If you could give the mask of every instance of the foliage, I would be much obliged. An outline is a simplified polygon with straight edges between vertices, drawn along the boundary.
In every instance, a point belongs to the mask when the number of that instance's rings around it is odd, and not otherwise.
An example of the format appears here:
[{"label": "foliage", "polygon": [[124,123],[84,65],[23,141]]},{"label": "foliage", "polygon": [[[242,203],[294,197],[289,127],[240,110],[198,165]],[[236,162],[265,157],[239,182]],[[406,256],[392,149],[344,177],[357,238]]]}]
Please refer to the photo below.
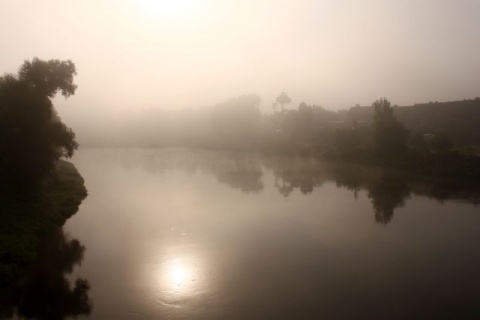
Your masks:
[{"label": "foliage", "polygon": [[[338,118],[338,113],[326,110],[320,106],[307,104],[302,101],[297,110],[287,110],[283,112],[264,116],[267,121],[271,123],[270,132],[264,134],[262,145],[264,149],[280,152],[308,154],[326,148],[331,142],[334,132],[333,128]],[[268,135],[269,139],[265,139]]]},{"label": "foliage", "polygon": [[334,146],[336,153],[336,158],[347,161],[358,162],[368,162],[369,158],[371,158],[371,131],[366,128],[360,128],[353,126],[352,128],[344,129],[337,129],[334,141]]},{"label": "foliage", "polygon": [[2,153],[0,157],[0,174],[10,183],[14,182],[23,185],[36,183],[43,177],[52,172],[55,162],[61,157],[71,157],[78,147],[74,132],[63,124],[53,108],[52,99],[58,91],[66,98],[75,93],[76,86],[73,82],[73,77],[76,73],[75,65],[69,60],[65,61],[55,60],[43,61],[35,57],[32,61],[25,61],[20,68],[17,76],[8,74],[0,77],[0,149]]},{"label": "foliage", "polygon": [[430,143],[431,143],[432,150],[437,153],[445,153],[450,152],[453,146],[453,143],[449,137],[444,133],[442,132],[443,133],[435,134]]},{"label": "foliage", "polygon": [[391,160],[404,155],[408,149],[408,132],[402,124],[397,121],[393,114],[393,109],[390,102],[385,98],[381,98],[380,100],[376,100],[372,105],[374,110],[373,121],[373,136],[374,148],[377,156],[381,159]]},{"label": "foliage", "polygon": [[61,61],[57,59],[52,59],[48,61],[45,61],[35,58],[31,62],[26,60],[19,70],[18,75],[18,79],[36,88],[37,91],[42,95],[50,98],[54,97],[57,91],[61,91],[61,93],[64,97],[68,97],[74,94],[77,87],[73,82],[73,76],[76,75],[76,69],[74,64],[71,60]]},{"label": "foliage", "polygon": [[78,211],[78,207],[87,194],[83,179],[73,165],[64,161],[59,161],[55,166],[56,181],[45,178],[34,193],[12,193],[7,190],[0,191],[0,249],[0,286],[10,281],[17,275],[19,268],[33,261],[35,257],[38,242],[42,235],[46,234],[61,225],[71,216]]},{"label": "foliage", "polygon": [[284,111],[284,106],[290,104],[291,102],[291,100],[289,96],[284,92],[282,92],[276,99],[276,100],[273,106],[274,106],[274,111],[277,112],[276,108],[277,104],[281,106],[281,110],[282,114],[285,110]]},{"label": "foliage", "polygon": [[257,133],[257,126],[261,117],[259,107],[261,100],[259,96],[255,95],[245,95],[230,99],[223,103],[217,105],[211,110],[210,121],[211,126],[214,132],[212,140],[217,141],[222,147],[238,148],[249,149],[253,147]]}]

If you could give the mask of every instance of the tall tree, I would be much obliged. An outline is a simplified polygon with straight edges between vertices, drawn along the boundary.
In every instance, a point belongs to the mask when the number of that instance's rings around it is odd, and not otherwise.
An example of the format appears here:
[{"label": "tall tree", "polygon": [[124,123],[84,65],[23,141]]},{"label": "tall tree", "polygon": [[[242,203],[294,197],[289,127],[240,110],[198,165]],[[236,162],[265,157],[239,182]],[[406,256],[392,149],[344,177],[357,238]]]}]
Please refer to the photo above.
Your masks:
[{"label": "tall tree", "polygon": [[402,156],[407,150],[408,145],[407,144],[409,132],[402,124],[398,122],[393,113],[393,109],[390,102],[386,98],[382,98],[375,101],[372,105],[374,113],[373,118],[373,134],[374,146],[376,154],[380,159],[387,160],[391,160],[396,157]]},{"label": "tall tree", "polygon": [[291,100],[289,96],[284,92],[282,92],[276,99],[274,106],[274,110],[277,104],[281,106],[281,111],[284,112],[284,106],[290,104],[291,102]]},{"label": "tall tree", "polygon": [[75,65],[70,61],[51,60],[45,61],[35,58],[31,61],[25,61],[20,68],[17,76],[6,74],[0,78],[0,174],[4,181],[33,184],[52,171],[57,160],[61,157],[71,157],[78,147],[74,132],[63,124],[53,108],[52,100],[58,91],[66,98],[75,93],[76,86],[73,82],[73,78],[76,73]]}]

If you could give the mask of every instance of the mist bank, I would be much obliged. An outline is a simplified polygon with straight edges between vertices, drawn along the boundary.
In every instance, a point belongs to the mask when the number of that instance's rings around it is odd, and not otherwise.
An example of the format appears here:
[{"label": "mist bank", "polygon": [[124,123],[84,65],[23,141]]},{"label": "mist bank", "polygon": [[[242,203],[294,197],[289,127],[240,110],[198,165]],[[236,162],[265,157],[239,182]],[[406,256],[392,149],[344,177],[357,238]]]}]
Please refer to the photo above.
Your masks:
[{"label": "mist bank", "polygon": [[78,129],[78,136],[85,145],[98,146],[144,147],[191,147],[200,148],[311,156],[328,160],[343,161],[374,165],[388,166],[421,174],[472,179],[480,176],[480,159],[477,148],[480,143],[480,128],[477,124],[480,117],[480,98],[455,102],[419,104],[408,107],[400,107],[393,105],[385,98],[374,101],[371,107],[357,106],[343,111],[331,111],[319,106],[300,103],[296,109],[287,109],[291,101],[287,94],[281,93],[272,107],[273,113],[262,114],[259,109],[261,98],[255,95],[243,95],[213,106],[196,110],[169,111],[154,109],[111,123],[106,127],[89,126],[88,134],[83,135],[84,131]]},{"label": "mist bank", "polygon": [[[285,104],[281,106],[273,104],[271,113],[262,113],[259,107],[261,100],[257,95],[243,95],[209,107],[174,110],[163,108],[150,109],[130,114],[105,114],[88,118],[77,118],[70,116],[69,121],[77,134],[77,139],[82,145],[95,146],[152,147],[179,146],[236,149],[243,150],[262,149],[292,151],[304,151],[308,149],[325,150],[333,147],[338,130],[348,130],[355,126],[367,128],[373,123],[373,106],[358,106],[338,111],[329,110],[317,105],[312,105],[302,102],[296,107]],[[412,106],[393,106],[393,112],[396,118],[409,130],[411,139],[420,136],[431,137],[438,134],[446,135],[455,146],[466,147],[480,145],[480,98],[459,101],[418,103]]]}]

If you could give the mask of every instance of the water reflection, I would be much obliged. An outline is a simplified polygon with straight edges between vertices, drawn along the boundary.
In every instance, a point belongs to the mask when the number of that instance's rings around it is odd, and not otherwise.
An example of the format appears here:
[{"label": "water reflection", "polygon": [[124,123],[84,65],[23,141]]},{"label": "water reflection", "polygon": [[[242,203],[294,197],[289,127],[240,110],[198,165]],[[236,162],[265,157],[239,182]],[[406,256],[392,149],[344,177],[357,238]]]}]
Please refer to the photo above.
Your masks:
[{"label": "water reflection", "polygon": [[88,294],[90,286],[86,279],[78,278],[72,283],[67,277],[73,270],[75,266],[80,264],[83,259],[85,248],[77,239],[69,239],[61,228],[46,238],[39,248],[37,261],[15,282],[7,288],[0,290],[0,318],[9,318],[14,316],[31,319],[46,319],[53,320],[90,314],[92,307]]},{"label": "water reflection", "polygon": [[372,167],[341,163],[323,163],[311,159],[285,158],[274,157],[262,159],[266,169],[271,170],[275,176],[275,188],[285,197],[289,197],[296,188],[304,195],[312,193],[314,189],[320,187],[327,182],[335,182],[338,187],[345,188],[352,192],[356,200],[361,190],[365,190],[372,204],[375,221],[381,224],[387,224],[392,220],[395,209],[404,206],[406,201],[413,194],[431,197],[441,202],[451,199],[463,201],[478,205],[480,201],[478,195],[479,185],[465,184],[460,181],[438,181],[409,175],[403,172],[398,172]]},{"label": "water reflection", "polygon": [[284,198],[288,198],[296,190],[305,195],[311,194],[315,189],[321,187],[328,182],[333,182],[340,188],[347,188],[356,199],[360,191],[365,191],[371,201],[374,220],[382,225],[391,222],[396,209],[405,205],[406,201],[413,195],[427,196],[442,202],[449,200],[458,200],[468,202],[478,206],[480,202],[479,193],[480,189],[479,185],[466,185],[460,181],[438,181],[414,176],[399,172],[352,164],[326,162],[298,157],[266,156],[245,153],[180,150],[157,150],[139,149],[134,151],[118,149],[120,150],[97,150],[104,161],[110,161],[130,168],[140,166],[149,173],[154,173],[179,170],[192,174],[199,172],[213,176],[221,183],[245,193],[257,193],[263,191],[265,187],[264,177],[267,172],[274,175],[274,187]]},{"label": "water reflection", "polygon": [[[162,258],[163,262],[159,263],[158,266],[149,277],[152,281],[154,285],[153,290],[149,295],[153,296],[156,303],[165,309],[164,311],[181,309],[204,294],[206,289],[205,277],[205,273],[199,261],[195,255],[191,255],[179,253],[178,255],[167,255]],[[174,252],[176,247],[170,247],[170,251]]]},{"label": "water reflection", "polygon": [[[81,270],[94,285],[95,310],[91,319],[414,319],[465,318],[466,313],[471,312],[478,318],[477,295],[475,290],[479,287],[478,210],[468,205],[452,203],[451,199],[475,203],[475,187],[459,186],[423,180],[400,173],[337,163],[322,163],[311,159],[186,150],[89,150],[78,153],[77,166],[84,175],[91,196],[82,206],[82,212],[67,223],[67,228],[86,241],[90,257]],[[449,305],[447,312],[436,306]],[[431,201],[425,195],[446,203]]]},{"label": "water reflection", "polygon": [[238,189],[245,193],[254,193],[262,191],[264,187],[262,180],[263,172],[259,162],[254,156],[243,154],[228,153],[230,154],[223,154],[221,158],[214,162],[212,162],[212,166],[205,171],[211,172],[219,181],[235,189]]},{"label": "water reflection", "polygon": [[164,291],[168,293],[173,293],[182,295],[193,292],[196,289],[199,276],[198,266],[194,263],[186,259],[178,258],[174,258],[162,265],[161,274],[161,285]]},{"label": "water reflection", "polygon": [[375,214],[375,221],[379,223],[386,224],[390,222],[394,213],[394,209],[405,205],[405,201],[410,195],[410,190],[407,181],[402,177],[397,176],[390,173],[382,173],[377,179],[373,179],[367,186],[368,196],[371,200]]},{"label": "water reflection", "polygon": [[263,164],[267,169],[272,171],[275,177],[275,187],[286,199],[297,187],[304,195],[313,192],[314,188],[322,186],[326,179],[319,167],[314,166],[310,161],[296,158],[278,157],[272,157],[268,158],[263,158]]}]

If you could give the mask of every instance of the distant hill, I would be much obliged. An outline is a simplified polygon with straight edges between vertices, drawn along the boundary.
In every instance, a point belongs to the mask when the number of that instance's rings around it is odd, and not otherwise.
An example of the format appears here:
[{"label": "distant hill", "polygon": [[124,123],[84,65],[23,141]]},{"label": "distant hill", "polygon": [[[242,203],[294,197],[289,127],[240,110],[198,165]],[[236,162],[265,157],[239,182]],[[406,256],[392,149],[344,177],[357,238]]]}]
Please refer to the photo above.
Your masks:
[{"label": "distant hill", "polygon": [[[394,106],[394,113],[396,118],[406,126],[410,130],[412,134],[420,133],[421,134],[438,133],[442,132],[448,135],[453,142],[457,145],[476,145],[480,144],[480,98],[476,98],[461,101],[418,103],[412,106]],[[372,123],[372,119],[373,111],[371,106],[357,106],[349,109],[346,114],[345,119],[346,124],[369,125]]]}]

